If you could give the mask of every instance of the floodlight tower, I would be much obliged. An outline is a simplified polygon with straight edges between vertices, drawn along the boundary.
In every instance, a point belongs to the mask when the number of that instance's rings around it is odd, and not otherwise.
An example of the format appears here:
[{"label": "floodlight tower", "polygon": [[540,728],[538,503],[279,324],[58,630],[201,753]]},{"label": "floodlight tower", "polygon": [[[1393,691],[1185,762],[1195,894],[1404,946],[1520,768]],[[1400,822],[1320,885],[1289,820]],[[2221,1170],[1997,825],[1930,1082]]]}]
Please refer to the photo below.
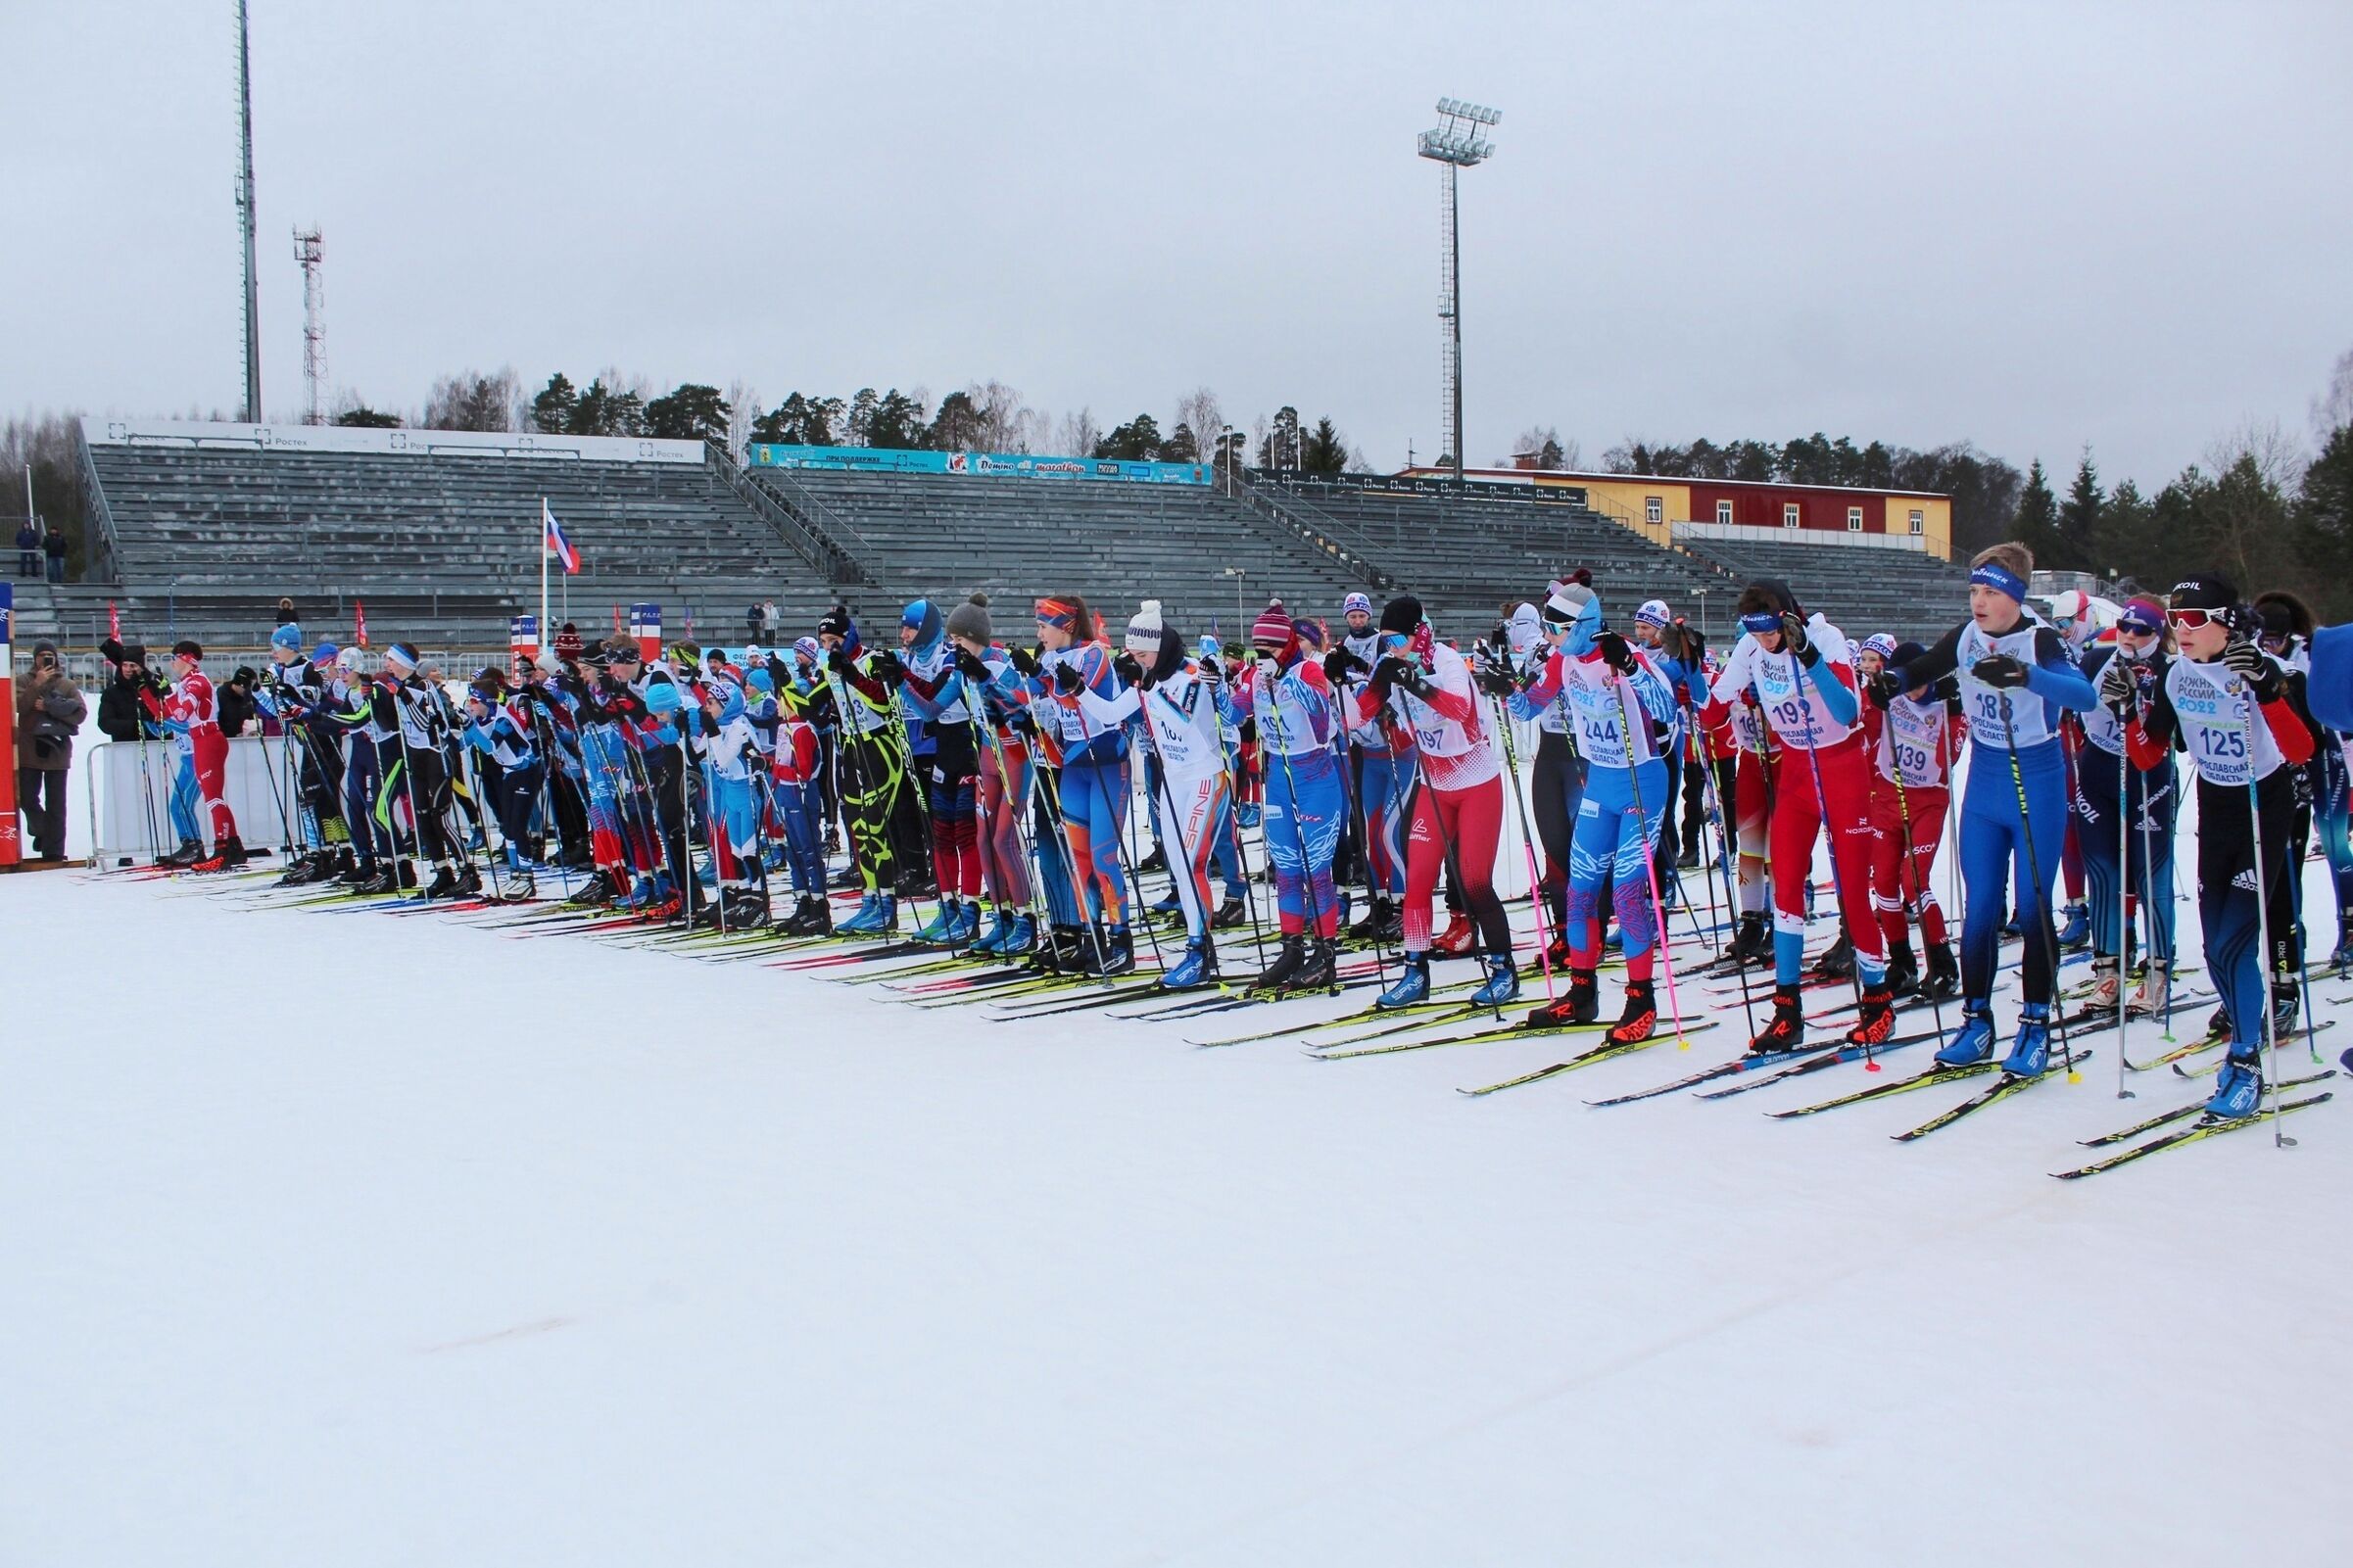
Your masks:
[{"label": "floodlight tower", "polygon": [[243,247],[243,297],[245,339],[245,386],[244,420],[257,425],[262,419],[258,319],[255,192],[250,76],[250,37],[247,0],[237,0],[238,42],[237,47],[241,156],[240,172],[235,195]]},{"label": "floodlight tower", "polygon": [[1442,327],[1442,451],[1452,453],[1459,487],[1464,484],[1466,461],[1463,441],[1460,295],[1458,171],[1478,165],[1494,154],[1494,145],[1480,134],[1480,128],[1500,123],[1499,110],[1443,97],[1436,106],[1441,124],[1417,137],[1417,155],[1442,165],[1443,250],[1440,311]]},{"label": "floodlight tower", "polygon": [[306,425],[319,425],[325,422],[323,404],[326,367],[323,341],[323,232],[314,226],[308,230],[294,230],[295,253],[305,279],[304,372],[306,384]]}]

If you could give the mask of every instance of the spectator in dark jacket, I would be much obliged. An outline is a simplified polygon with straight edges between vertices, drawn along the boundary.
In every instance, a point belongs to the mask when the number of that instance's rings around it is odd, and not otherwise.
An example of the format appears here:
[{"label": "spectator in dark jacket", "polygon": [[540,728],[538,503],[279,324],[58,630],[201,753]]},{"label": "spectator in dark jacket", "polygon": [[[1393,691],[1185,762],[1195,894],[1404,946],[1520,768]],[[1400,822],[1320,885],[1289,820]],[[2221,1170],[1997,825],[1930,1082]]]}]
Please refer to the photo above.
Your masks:
[{"label": "spectator in dark jacket", "polygon": [[19,806],[25,820],[26,832],[39,860],[54,862],[64,860],[67,820],[67,786],[73,737],[89,713],[83,696],[64,671],[56,645],[44,640],[35,643],[32,672],[17,687],[17,772]]},{"label": "spectator in dark jacket", "polygon": [[227,682],[216,689],[219,730],[224,737],[237,737],[245,734],[255,715],[256,709],[254,693],[259,674],[249,666],[239,666]]},{"label": "spectator in dark jacket", "polygon": [[44,542],[44,548],[47,559],[47,581],[53,584],[62,584],[65,580],[65,569],[68,550],[68,542],[63,532],[52,525]]},{"label": "spectator in dark jacket", "polygon": [[140,693],[144,689],[155,690],[160,698],[165,688],[160,676],[146,667],[146,649],[140,644],[123,645],[110,639],[99,649],[110,666],[110,679],[102,692],[98,712],[98,729],[112,740],[138,741],[147,731]]},{"label": "spectator in dark jacket", "polygon": [[288,596],[282,597],[278,602],[274,626],[282,626],[300,623],[293,600]]},{"label": "spectator in dark jacket", "polygon": [[16,544],[19,554],[18,577],[36,578],[42,575],[42,536],[37,526],[29,520],[17,530]]}]

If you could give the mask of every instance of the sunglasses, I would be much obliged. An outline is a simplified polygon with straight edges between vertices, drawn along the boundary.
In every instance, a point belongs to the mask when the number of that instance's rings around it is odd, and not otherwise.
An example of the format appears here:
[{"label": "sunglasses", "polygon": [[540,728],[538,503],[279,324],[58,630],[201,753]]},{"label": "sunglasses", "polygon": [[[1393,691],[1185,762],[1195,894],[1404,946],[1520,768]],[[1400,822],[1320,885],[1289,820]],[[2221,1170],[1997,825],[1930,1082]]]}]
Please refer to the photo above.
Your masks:
[{"label": "sunglasses", "polygon": [[2169,620],[2175,627],[2193,630],[2205,627],[2217,619],[2215,613],[2202,609],[2182,609],[2169,611]]}]

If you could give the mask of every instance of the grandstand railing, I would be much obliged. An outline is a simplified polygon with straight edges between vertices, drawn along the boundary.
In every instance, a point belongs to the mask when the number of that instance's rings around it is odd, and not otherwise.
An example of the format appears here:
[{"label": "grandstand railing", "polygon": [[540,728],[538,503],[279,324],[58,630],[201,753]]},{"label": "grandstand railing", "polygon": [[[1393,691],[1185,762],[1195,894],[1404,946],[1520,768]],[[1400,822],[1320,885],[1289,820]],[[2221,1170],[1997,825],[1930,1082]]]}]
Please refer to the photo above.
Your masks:
[{"label": "grandstand railing", "polygon": [[96,525],[93,538],[85,540],[84,580],[120,581],[118,545],[114,518],[104,487],[99,478],[84,425],[76,422],[75,445],[82,488]]},{"label": "grandstand railing", "polygon": [[862,548],[871,549],[856,529],[825,503],[778,469],[764,470],[767,484],[757,483],[716,443],[706,443],[709,469],[720,476],[736,496],[826,579],[836,585],[865,585],[875,581],[863,562],[839,541],[846,538]]},{"label": "grandstand railing", "polygon": [[1233,480],[1227,491],[1258,515],[1277,523],[1370,587],[1386,591],[1395,586],[1396,576],[1375,562],[1363,536],[1334,519],[1290,488],[1263,485],[1248,470],[1228,470]]},{"label": "grandstand railing", "polygon": [[1466,499],[1510,502],[1533,506],[1561,505],[1590,510],[1587,492],[1580,487],[1475,480],[1460,484],[1450,478],[1436,476],[1342,473],[1317,476],[1289,474],[1282,483],[1306,495],[1321,487],[1335,492],[1405,495],[1433,499]]}]

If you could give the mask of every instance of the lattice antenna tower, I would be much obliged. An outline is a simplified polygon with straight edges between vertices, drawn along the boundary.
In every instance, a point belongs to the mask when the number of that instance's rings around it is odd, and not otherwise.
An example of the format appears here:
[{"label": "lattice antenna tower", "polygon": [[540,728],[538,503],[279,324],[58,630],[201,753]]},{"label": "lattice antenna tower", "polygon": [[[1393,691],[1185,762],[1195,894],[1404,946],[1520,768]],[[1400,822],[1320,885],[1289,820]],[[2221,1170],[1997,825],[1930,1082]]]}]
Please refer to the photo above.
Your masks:
[{"label": "lattice antenna tower", "polygon": [[1494,153],[1494,146],[1480,131],[1500,122],[1500,110],[1443,97],[1437,105],[1441,124],[1417,137],[1417,155],[1442,165],[1442,259],[1439,311],[1442,335],[1442,462],[1449,453],[1460,485],[1467,465],[1464,447],[1460,289],[1459,171],[1481,164]]},{"label": "lattice antenna tower", "polygon": [[295,253],[304,274],[305,322],[304,327],[304,371],[306,386],[305,424],[319,425],[325,423],[325,389],[327,372],[323,321],[323,231],[315,227],[294,230]]},{"label": "lattice antenna tower", "polygon": [[259,338],[253,125],[250,67],[250,35],[247,0],[237,0],[237,48],[240,165],[235,196],[243,253],[243,307],[245,364],[244,419],[248,423],[261,423],[262,413]]}]

